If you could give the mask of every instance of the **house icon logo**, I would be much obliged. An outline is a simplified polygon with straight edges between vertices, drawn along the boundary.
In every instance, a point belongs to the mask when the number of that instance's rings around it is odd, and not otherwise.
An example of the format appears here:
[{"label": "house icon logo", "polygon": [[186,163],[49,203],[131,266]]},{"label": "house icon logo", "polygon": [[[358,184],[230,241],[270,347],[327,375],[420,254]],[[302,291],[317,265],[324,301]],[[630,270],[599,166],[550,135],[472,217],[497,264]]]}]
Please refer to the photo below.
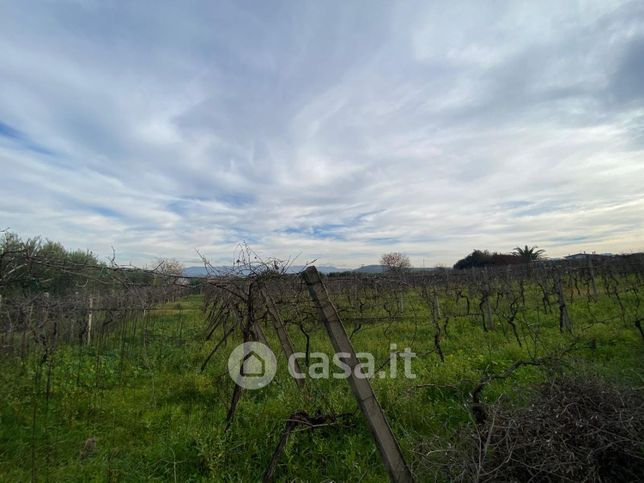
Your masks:
[{"label": "house icon logo", "polygon": [[243,360],[241,374],[247,377],[262,377],[265,373],[265,362],[263,358],[253,350],[246,355]]},{"label": "house icon logo", "polygon": [[271,382],[275,375],[277,367],[276,357],[269,347],[259,342],[246,342],[236,347],[229,356],[228,363],[228,368],[230,376],[240,387],[251,390],[263,388]]}]

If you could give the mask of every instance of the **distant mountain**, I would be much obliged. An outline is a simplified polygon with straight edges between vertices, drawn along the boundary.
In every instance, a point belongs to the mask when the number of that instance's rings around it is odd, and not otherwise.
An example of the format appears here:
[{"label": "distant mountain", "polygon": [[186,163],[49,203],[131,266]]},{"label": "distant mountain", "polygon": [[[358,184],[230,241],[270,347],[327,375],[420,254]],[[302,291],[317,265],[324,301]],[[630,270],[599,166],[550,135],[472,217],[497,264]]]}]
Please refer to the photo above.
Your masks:
[{"label": "distant mountain", "polygon": [[192,266],[183,269],[183,275],[187,277],[202,277],[207,275],[208,271],[202,266]]},{"label": "distant mountain", "polygon": [[[349,272],[371,274],[380,273],[384,273],[386,270],[384,265],[372,264],[374,265],[367,265],[354,269],[334,267],[336,266],[315,265],[318,271],[325,274],[332,273]],[[231,271],[231,266],[219,266],[213,267],[213,269],[207,270],[202,266],[192,266],[184,269],[183,275],[187,277],[204,277],[213,272],[218,273],[226,273]],[[287,273],[299,273],[305,269],[305,265],[293,265],[288,268]],[[412,268],[411,271],[429,271],[434,270],[434,268]]]},{"label": "distant mountain", "polygon": [[385,266],[383,265],[367,265],[353,270],[353,272],[362,273],[381,273],[385,272]]},{"label": "distant mountain", "polygon": [[[369,274],[378,273],[383,273],[387,271],[386,266],[382,265],[367,265],[356,269],[352,270],[353,272],[360,273],[365,273]],[[412,272],[421,272],[432,271],[436,269],[434,268],[411,267],[410,270]]]},{"label": "distant mountain", "polygon": [[[216,266],[208,270],[202,266],[192,266],[184,269],[182,274],[186,277],[203,277],[213,273],[224,273],[232,271],[230,266]],[[351,269],[341,268],[333,266],[316,265],[317,270],[322,273],[327,273],[351,271]],[[305,269],[305,265],[293,265],[288,268],[287,273],[298,273]]]},{"label": "distant mountain", "polygon": [[[315,265],[318,271],[326,274],[330,273],[339,272],[351,271],[351,269],[344,268],[340,268],[333,266]],[[303,265],[293,265],[286,271],[289,273],[298,273],[304,270],[307,267]]]}]

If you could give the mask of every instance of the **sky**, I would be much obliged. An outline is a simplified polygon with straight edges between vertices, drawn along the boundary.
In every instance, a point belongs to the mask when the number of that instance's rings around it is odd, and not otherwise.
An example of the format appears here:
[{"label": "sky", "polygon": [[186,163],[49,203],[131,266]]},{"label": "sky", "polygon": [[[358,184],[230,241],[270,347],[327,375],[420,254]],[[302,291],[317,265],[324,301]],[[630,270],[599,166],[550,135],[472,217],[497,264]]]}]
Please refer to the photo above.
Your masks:
[{"label": "sky", "polygon": [[25,237],[38,235],[108,258],[114,248],[119,262],[144,265],[159,257],[173,257],[188,265],[199,264],[199,251],[214,264],[231,263],[242,240],[264,257],[288,258],[346,267],[377,263],[381,254],[392,251],[406,252],[414,266],[450,265],[476,248],[507,252],[517,245],[537,245],[553,257],[579,252],[628,252],[644,250],[644,1],[285,1],[206,1],[8,0],[0,2],[0,225]]}]

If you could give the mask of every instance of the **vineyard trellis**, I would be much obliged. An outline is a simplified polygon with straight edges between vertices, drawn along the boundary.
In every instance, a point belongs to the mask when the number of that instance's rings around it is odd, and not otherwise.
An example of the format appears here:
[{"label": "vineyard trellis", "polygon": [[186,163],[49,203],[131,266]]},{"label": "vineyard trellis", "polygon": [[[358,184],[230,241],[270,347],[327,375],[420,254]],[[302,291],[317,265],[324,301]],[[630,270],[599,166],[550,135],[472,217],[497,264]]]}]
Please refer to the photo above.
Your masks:
[{"label": "vineyard trellis", "polygon": [[[315,337],[325,332],[324,313],[309,294],[306,280],[299,274],[287,274],[288,261],[262,260],[245,246],[231,271],[224,273],[212,269],[209,277],[187,277],[131,268],[76,266],[25,254],[5,253],[0,268],[0,359],[5,363],[17,361],[25,372],[33,360],[32,427],[33,439],[31,447],[32,478],[36,479],[37,423],[42,420],[47,440],[47,415],[57,351],[62,347],[71,348],[78,355],[77,385],[83,379],[81,359],[91,352],[95,359],[93,387],[101,387],[101,358],[109,342],[118,341],[116,355],[120,361],[118,379],[123,380],[129,350],[145,361],[146,351],[157,317],[167,312],[169,303],[183,314],[182,299],[193,293],[203,297],[203,324],[201,338],[209,348],[198,369],[205,372],[230,340],[259,341],[269,344],[286,359],[297,350],[306,354],[297,372],[304,373],[310,368]],[[390,345],[400,340],[399,324],[411,324],[404,341],[413,348],[430,328],[431,344],[418,357],[436,357],[443,365],[450,354],[443,346],[457,326],[467,326],[482,333],[493,332],[515,342],[527,357],[494,372],[483,373],[471,390],[471,411],[479,423],[485,420],[483,389],[492,381],[510,375],[523,366],[541,364],[574,350],[576,344],[593,342],[582,338],[587,327],[599,324],[618,324],[638,333],[643,342],[641,292],[644,281],[644,257],[637,255],[607,258],[589,256],[583,261],[548,261],[500,268],[422,272],[403,271],[379,275],[323,276],[325,292],[347,329],[348,340],[357,345],[363,336],[376,327],[384,329],[379,367],[388,362]],[[305,429],[347,424],[353,415],[325,412],[324,394],[303,378],[293,381],[304,398],[320,408],[314,415],[300,410],[289,418],[264,474],[265,481],[273,478],[289,436],[299,424]],[[72,274],[80,281],[61,294],[21,289],[21,277],[31,277],[31,265]],[[557,352],[544,353],[542,327],[554,323],[560,330],[562,343]],[[227,429],[234,425],[236,413],[243,402],[243,389],[235,384],[231,394],[225,424]],[[180,324],[166,343],[175,344],[189,337]],[[5,261],[20,255],[27,262],[18,269]],[[408,481],[413,475],[395,476],[390,469],[393,481]]]}]

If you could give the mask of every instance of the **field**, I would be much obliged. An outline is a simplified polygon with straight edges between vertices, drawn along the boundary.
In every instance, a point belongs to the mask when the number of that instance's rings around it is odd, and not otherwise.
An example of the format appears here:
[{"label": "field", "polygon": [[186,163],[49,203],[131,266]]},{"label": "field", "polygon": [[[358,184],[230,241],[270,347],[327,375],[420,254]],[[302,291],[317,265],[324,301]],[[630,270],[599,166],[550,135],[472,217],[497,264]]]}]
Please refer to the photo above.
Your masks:
[{"label": "field", "polygon": [[[51,329],[5,331],[0,367],[0,481],[261,481],[289,421],[298,412],[321,424],[295,426],[273,468],[275,481],[387,481],[387,471],[345,379],[307,379],[302,390],[291,377],[269,314],[262,307],[249,279],[228,279],[199,284],[174,295],[170,301],[156,303],[117,320],[108,319],[112,306],[94,303],[94,331],[90,340],[60,313],[53,340]],[[489,421],[496,408],[528,407],[541,384],[564,378],[589,381],[639,392],[643,386],[644,339],[635,324],[641,317],[639,298],[640,276],[636,269],[597,268],[592,279],[576,268],[557,273],[545,268],[538,275],[470,273],[467,279],[433,278],[367,277],[363,280],[330,277],[324,281],[356,351],[371,352],[379,369],[388,361],[392,342],[401,350],[407,346],[418,355],[412,362],[415,379],[372,377],[370,382],[417,482],[467,478],[468,440],[478,429],[476,407],[483,407]],[[261,276],[256,279],[274,301],[296,351],[335,353],[300,278]],[[276,378],[264,389],[243,391],[233,415],[230,410],[235,387],[227,371],[227,357],[235,346],[255,334],[258,326],[279,360]],[[84,326],[87,314],[83,312],[77,323]]]}]

